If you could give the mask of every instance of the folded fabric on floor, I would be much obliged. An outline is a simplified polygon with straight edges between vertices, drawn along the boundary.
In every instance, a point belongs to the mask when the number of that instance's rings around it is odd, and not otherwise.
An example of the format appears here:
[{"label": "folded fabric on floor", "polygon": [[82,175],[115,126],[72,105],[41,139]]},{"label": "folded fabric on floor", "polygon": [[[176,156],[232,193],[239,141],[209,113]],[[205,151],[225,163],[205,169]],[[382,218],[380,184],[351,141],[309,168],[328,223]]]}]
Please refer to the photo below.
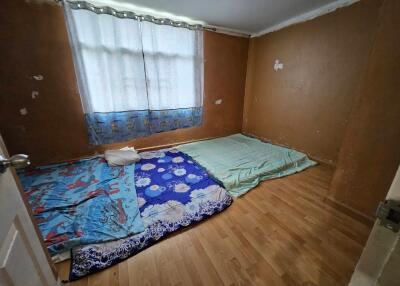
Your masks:
[{"label": "folded fabric on floor", "polygon": [[177,149],[187,154],[208,170],[215,178],[222,182],[224,186],[230,194],[236,197],[245,193],[256,186],[262,181],[289,175],[303,170],[311,166],[316,165],[316,162],[308,159],[307,155],[297,151],[279,146],[263,142],[259,140],[239,134],[235,134],[230,136],[180,145]]},{"label": "folded fabric on floor", "polygon": [[205,219],[214,214],[222,211],[232,203],[232,197],[217,182],[213,180],[203,168],[197,164],[187,155],[174,149],[166,149],[158,151],[140,153],[141,161],[136,164],[135,175],[135,182],[142,219],[145,226],[145,231],[127,238],[104,243],[81,246],[74,248],[72,252],[70,280],[75,280],[89,274],[109,267],[137,253],[154,244],[167,235],[182,228]]},{"label": "folded fabric on floor", "polygon": [[116,150],[106,150],[104,154],[105,159],[110,166],[119,166],[130,165],[130,164],[138,162],[140,159],[140,157],[134,148],[130,147],[124,147],[124,148]]},{"label": "folded fabric on floor", "polygon": [[118,167],[110,167],[103,158],[97,157],[95,158],[23,170],[19,174],[20,179],[45,243],[51,255],[66,251],[77,245],[107,241],[122,238],[134,233],[142,232],[144,228],[139,212],[134,182],[134,165]]}]

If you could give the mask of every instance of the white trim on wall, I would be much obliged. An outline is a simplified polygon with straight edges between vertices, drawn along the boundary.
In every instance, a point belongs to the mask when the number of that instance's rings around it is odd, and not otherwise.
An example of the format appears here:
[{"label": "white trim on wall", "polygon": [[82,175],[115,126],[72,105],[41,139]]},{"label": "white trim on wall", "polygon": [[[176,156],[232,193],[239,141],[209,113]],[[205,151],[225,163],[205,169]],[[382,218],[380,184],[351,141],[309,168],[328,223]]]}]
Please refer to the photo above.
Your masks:
[{"label": "white trim on wall", "polygon": [[[205,22],[192,19],[188,17],[176,15],[167,12],[159,11],[154,9],[137,6],[131,3],[123,3],[112,0],[84,0],[95,5],[104,6],[108,5],[118,9],[124,9],[135,12],[135,13],[151,15],[157,17],[163,17],[178,21],[184,21],[191,24],[198,24],[203,25],[206,29],[211,30],[213,29],[216,32],[235,36],[246,37],[258,37],[284,28],[295,24],[307,21],[332,12],[340,8],[349,6],[361,0],[338,0],[331,3],[310,11],[286,20],[282,22],[266,28],[258,32],[254,33],[243,30],[211,25]],[[25,0],[28,1],[50,1],[48,0]],[[79,0],[71,0],[75,2]]]},{"label": "white trim on wall", "polygon": [[294,17],[272,26],[268,27],[261,31],[256,33],[251,34],[251,37],[258,37],[284,28],[292,25],[310,20],[315,18],[332,12],[339,8],[345,7],[355,3],[360,0],[338,0],[331,3],[310,11]]}]

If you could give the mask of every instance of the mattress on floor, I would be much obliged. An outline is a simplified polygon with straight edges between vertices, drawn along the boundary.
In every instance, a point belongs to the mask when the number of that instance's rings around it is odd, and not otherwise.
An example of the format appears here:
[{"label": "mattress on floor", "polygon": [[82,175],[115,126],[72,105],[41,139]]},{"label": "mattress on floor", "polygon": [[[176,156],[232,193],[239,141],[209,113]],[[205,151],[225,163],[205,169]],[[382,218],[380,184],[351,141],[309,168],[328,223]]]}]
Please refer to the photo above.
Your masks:
[{"label": "mattress on floor", "polygon": [[55,255],[66,251],[77,245],[100,242],[122,238],[134,233],[142,232],[144,228],[140,215],[134,182],[134,172],[135,164],[121,167],[110,167],[102,157],[94,158],[66,163],[27,169],[19,172],[19,177],[46,245],[51,255]]},{"label": "mattress on floor", "polygon": [[229,136],[215,139],[196,142],[178,146],[177,149],[189,155],[200,164],[204,167],[217,179],[221,181],[230,194],[236,197],[241,195],[258,185],[260,181],[276,178],[296,173],[316,164],[304,154],[294,150],[271,144],[240,134],[237,134]]},{"label": "mattress on floor", "polygon": [[185,154],[174,149],[166,149],[158,151],[140,153],[142,160],[136,164],[135,177],[135,182],[142,219],[145,226],[145,231],[127,238],[110,242],[76,247],[72,250],[70,280],[75,280],[89,274],[109,267],[137,253],[154,244],[167,235],[182,228],[203,220],[214,214],[222,211],[232,203],[232,198],[204,169]]}]

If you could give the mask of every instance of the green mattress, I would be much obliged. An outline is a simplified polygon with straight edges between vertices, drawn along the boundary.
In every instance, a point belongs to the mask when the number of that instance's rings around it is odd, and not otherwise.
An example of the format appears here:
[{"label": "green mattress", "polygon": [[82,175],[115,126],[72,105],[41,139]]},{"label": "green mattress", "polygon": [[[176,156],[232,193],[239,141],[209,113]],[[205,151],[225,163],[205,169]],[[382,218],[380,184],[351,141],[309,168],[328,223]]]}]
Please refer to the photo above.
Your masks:
[{"label": "green mattress", "polygon": [[230,136],[209,140],[202,141],[181,145],[177,147],[180,151],[184,152],[190,156],[209,171],[215,178],[222,182],[230,194],[236,197],[245,193],[256,186],[262,181],[289,175],[303,170],[311,166],[317,165],[316,163],[308,158],[306,154],[294,150],[263,142],[259,140],[239,134],[235,134]]}]

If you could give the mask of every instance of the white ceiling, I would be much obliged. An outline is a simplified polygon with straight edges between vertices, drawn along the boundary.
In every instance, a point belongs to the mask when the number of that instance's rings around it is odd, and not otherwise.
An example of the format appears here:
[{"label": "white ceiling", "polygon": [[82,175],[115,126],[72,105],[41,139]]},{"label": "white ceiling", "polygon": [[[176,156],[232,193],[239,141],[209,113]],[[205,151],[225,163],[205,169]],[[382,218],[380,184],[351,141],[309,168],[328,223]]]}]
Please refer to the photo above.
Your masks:
[{"label": "white ceiling", "polygon": [[340,2],[338,6],[348,5],[342,2],[353,2],[355,1],[343,0],[112,0],[112,2],[120,4],[132,4],[140,8],[149,8],[161,12],[167,12],[177,16],[185,16],[195,21],[199,21],[209,25],[227,28],[243,32],[249,34],[258,34],[273,27],[280,26],[283,22],[287,22],[294,18],[301,18],[302,15],[311,11],[324,9],[325,5],[330,8],[324,10],[331,10],[336,2]]}]

